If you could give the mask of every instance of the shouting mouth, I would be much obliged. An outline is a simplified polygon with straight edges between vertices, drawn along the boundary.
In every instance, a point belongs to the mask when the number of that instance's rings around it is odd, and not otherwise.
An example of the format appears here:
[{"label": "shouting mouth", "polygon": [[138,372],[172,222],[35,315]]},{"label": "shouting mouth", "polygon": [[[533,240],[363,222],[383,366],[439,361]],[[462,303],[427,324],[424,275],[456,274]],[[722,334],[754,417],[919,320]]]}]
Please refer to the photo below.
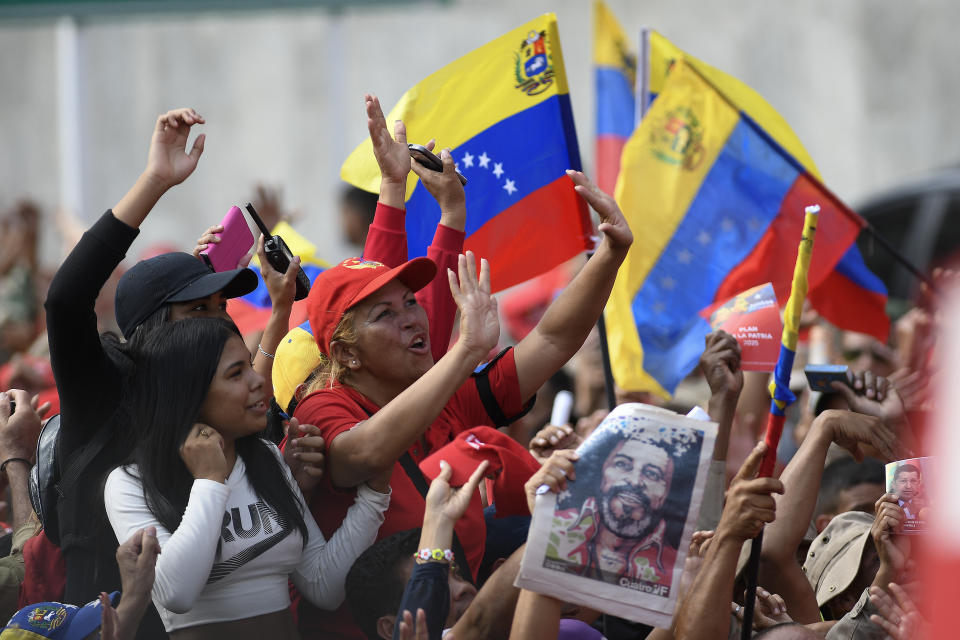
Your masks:
[{"label": "shouting mouth", "polygon": [[408,347],[409,350],[419,355],[424,355],[429,352],[429,344],[426,335],[422,334],[418,334],[410,343]]}]

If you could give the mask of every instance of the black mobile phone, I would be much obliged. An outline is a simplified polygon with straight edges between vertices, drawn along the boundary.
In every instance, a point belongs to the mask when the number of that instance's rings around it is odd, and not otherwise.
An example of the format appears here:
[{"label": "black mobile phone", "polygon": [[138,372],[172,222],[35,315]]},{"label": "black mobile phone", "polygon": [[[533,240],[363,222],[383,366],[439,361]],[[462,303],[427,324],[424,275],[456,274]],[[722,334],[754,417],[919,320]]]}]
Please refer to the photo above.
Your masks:
[{"label": "black mobile phone", "polygon": [[9,404],[10,404],[10,415],[13,415],[16,409],[16,402],[12,400],[11,400]]},{"label": "black mobile phone", "polygon": [[[411,156],[426,168],[438,172],[443,172],[443,167],[441,158],[422,145],[409,143],[408,146]],[[467,179],[456,169],[457,175],[462,185],[467,185]]]},{"label": "black mobile phone", "polygon": [[[294,256],[284,241],[280,236],[271,234],[255,210],[251,203],[246,203],[245,208],[265,237],[264,247],[267,260],[273,268],[281,273],[285,273]],[[300,300],[306,298],[310,290],[310,281],[301,267],[296,278],[296,287],[295,300]]]}]

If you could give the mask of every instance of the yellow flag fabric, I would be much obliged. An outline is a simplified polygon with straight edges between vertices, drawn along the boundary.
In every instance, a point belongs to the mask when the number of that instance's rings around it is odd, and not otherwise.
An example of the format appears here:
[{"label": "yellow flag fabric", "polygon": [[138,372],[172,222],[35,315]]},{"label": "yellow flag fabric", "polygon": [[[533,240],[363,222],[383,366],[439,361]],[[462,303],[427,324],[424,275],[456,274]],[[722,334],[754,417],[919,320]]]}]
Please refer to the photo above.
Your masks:
[{"label": "yellow flag fabric", "polygon": [[[681,66],[671,74],[670,89],[658,97],[624,148],[615,197],[634,232],[635,242],[619,272],[605,314],[609,326],[608,337],[614,375],[619,385],[628,390],[650,391],[669,399],[670,393],[644,369],[643,351],[635,325],[636,321],[632,307],[635,296],[671,240],[739,119],[737,111],[716,92],[710,89],[699,75]],[[697,146],[706,150],[690,169],[667,162],[651,148],[665,123],[675,113],[696,113],[701,136]]]},{"label": "yellow flag fabric", "polygon": [[[432,137],[436,140],[438,148],[456,148],[477,134],[517,113],[531,108],[555,96],[568,93],[565,70],[559,48],[552,52],[552,72],[549,86],[541,92],[517,90],[516,86],[526,80],[518,63],[518,46],[533,33],[546,31],[546,42],[557,43],[559,39],[555,14],[547,13],[521,26],[458,59],[427,77],[406,92],[385,118],[389,124],[400,118],[406,124],[408,142],[424,144]],[[341,179],[370,192],[378,192],[380,176],[370,140],[366,138],[348,157],[341,168]],[[416,175],[410,172],[406,194],[409,199],[417,182]]]},{"label": "yellow flag fabric", "polygon": [[808,172],[821,181],[821,177],[811,157],[786,121],[760,94],[738,79],[694,57],[680,49],[658,32],[654,31],[650,35],[650,66],[648,80],[648,89],[651,94],[659,94],[663,89],[671,64],[676,60],[682,59],[694,68],[741,111],[750,117],[769,135],[798,161]]}]

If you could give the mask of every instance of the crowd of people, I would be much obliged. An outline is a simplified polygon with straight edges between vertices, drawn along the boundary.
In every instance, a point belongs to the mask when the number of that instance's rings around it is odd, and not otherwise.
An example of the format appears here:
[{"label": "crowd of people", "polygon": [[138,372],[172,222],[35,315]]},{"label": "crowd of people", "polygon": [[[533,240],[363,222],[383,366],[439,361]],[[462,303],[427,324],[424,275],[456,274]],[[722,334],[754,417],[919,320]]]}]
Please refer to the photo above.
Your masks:
[{"label": "crowd of people", "polygon": [[[851,374],[830,393],[810,393],[800,375],[774,477],[759,477],[770,374],[741,370],[738,341],[720,330],[707,336],[700,364],[672,401],[617,389],[617,401],[650,403],[681,413],[699,405],[718,426],[701,507],[682,572],[675,574],[659,511],[667,499],[677,461],[647,439],[614,438],[597,455],[581,457],[576,450],[607,417],[600,349],[594,330],[634,236],[615,201],[578,170],[567,172],[577,192],[599,217],[597,250],[587,260],[570,262],[548,278],[549,293],[508,298],[506,318],[490,288],[490,265],[465,249],[466,201],[450,150],[441,150],[442,172],[411,159],[402,121],[390,130],[375,96],[364,98],[368,128],[382,180],[377,201],[349,191],[344,227],[363,252],[321,272],[306,299],[307,325],[290,330],[299,258],[279,273],[258,243],[259,270],[272,302],[268,320],[254,333],[242,333],[229,314],[228,301],[255,290],[259,276],[244,266],[214,273],[199,254],[222,240],[219,225],[201,231],[192,253],[162,250],[121,269],[158,199],[193,173],[205,149],[204,118],[192,109],[171,110],[157,118],[144,171],[129,191],[88,229],[65,234],[66,256],[52,278],[44,278],[37,264],[38,209],[22,203],[3,217],[0,228],[0,473],[8,488],[0,562],[0,616],[9,621],[0,638],[316,638],[705,639],[737,637],[747,622],[757,638],[918,638],[927,623],[915,565],[923,534],[905,531],[906,523],[925,507],[922,469],[908,462],[897,467],[890,492],[883,464],[922,457],[937,316],[925,300],[896,322],[891,344],[836,329],[807,311],[797,363],[849,363]],[[670,626],[653,628],[516,586],[534,508],[547,493],[575,495],[593,474],[600,491],[558,517],[569,533],[557,553],[580,558],[585,571],[677,584],[680,593]],[[411,170],[438,204],[442,215],[426,257],[407,258],[404,199]],[[749,547],[763,528],[753,619],[744,623]],[[566,424],[550,424],[549,406],[560,390],[574,393],[573,415]]]}]

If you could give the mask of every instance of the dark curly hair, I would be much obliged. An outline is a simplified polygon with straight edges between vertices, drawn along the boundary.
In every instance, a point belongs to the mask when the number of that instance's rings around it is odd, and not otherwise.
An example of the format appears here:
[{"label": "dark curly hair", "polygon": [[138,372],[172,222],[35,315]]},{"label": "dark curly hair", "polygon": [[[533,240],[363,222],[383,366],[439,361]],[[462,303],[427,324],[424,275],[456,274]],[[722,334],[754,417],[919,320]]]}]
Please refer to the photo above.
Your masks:
[{"label": "dark curly hair", "polygon": [[[668,441],[653,441],[649,443],[664,450],[673,462],[674,468],[668,495],[659,511],[666,524],[665,541],[669,546],[679,547],[695,480],[704,436],[697,432],[694,444],[677,455]],[[580,457],[576,464],[576,480],[568,483],[568,495],[557,501],[557,510],[580,508],[588,497],[597,498],[602,481],[603,466],[616,446],[630,437],[623,432],[612,427],[611,429],[598,429],[589,441],[589,445],[581,448]]]}]

